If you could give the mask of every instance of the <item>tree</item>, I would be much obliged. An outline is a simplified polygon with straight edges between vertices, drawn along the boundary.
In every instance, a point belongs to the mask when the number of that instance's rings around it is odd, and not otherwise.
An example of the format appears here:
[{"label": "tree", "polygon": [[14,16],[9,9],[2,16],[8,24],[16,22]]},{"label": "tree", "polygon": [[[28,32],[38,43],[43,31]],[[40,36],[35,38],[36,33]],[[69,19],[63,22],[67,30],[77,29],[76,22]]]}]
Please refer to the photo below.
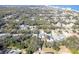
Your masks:
[{"label": "tree", "polygon": [[30,41],[30,43],[27,49],[27,53],[31,54],[35,52],[39,47],[38,44],[37,39],[33,37]]},{"label": "tree", "polygon": [[79,38],[76,37],[76,36],[72,36],[67,38],[61,42],[62,44],[63,45],[64,45],[71,50],[72,53],[79,53],[76,51],[79,51]]},{"label": "tree", "polygon": [[58,42],[55,42],[54,40],[52,48],[58,51],[60,50]]},{"label": "tree", "polygon": [[43,44],[43,47],[47,48],[48,47],[47,44],[47,40],[45,40]]}]

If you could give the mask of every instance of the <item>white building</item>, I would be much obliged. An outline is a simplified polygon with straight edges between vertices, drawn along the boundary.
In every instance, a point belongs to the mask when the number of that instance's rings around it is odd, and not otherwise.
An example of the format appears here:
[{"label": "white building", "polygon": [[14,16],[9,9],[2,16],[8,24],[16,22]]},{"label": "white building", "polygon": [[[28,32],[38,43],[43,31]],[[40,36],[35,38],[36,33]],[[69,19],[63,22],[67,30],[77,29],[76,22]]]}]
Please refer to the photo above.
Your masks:
[{"label": "white building", "polygon": [[26,25],[22,24],[21,26],[20,24],[20,29],[23,30],[27,30],[29,26],[30,25]]},{"label": "white building", "polygon": [[45,30],[40,30],[39,37],[39,38],[44,39],[45,38],[45,34],[47,34],[43,31]]}]

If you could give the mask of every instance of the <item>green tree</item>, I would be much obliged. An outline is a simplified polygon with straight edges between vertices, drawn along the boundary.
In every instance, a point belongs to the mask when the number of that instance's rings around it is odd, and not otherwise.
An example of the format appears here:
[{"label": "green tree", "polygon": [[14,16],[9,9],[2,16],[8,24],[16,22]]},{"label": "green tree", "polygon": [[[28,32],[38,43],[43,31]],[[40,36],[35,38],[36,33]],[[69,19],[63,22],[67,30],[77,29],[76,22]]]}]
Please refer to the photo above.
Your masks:
[{"label": "green tree", "polygon": [[33,37],[30,41],[30,43],[27,49],[27,53],[31,54],[37,50],[39,46],[38,45],[37,39]]}]

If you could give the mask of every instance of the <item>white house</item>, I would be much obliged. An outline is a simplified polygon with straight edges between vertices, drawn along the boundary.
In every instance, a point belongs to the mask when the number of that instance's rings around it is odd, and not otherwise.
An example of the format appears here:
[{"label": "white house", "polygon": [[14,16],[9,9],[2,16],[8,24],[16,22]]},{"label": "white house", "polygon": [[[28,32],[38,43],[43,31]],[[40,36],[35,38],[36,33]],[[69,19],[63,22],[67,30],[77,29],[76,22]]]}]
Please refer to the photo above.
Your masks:
[{"label": "white house", "polygon": [[20,24],[20,29],[23,30],[27,30],[29,26],[30,25],[26,25],[22,24],[21,26]]}]

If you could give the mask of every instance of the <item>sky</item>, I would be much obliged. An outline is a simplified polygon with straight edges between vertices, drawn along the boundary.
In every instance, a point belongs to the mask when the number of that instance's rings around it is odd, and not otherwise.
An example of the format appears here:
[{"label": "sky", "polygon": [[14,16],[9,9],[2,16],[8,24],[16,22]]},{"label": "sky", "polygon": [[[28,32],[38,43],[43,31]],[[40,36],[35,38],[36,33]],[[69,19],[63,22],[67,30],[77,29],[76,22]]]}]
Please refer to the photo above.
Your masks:
[{"label": "sky", "polygon": [[[0,0],[0,5],[56,5],[60,7],[69,8],[76,9],[74,10],[79,10],[79,0]],[[60,6],[61,5],[63,6]]]},{"label": "sky", "polygon": [[55,6],[63,8],[66,8],[75,10],[79,11],[79,5],[53,5]]},{"label": "sky", "polygon": [[66,4],[69,5],[75,5],[73,4],[79,5],[79,0],[0,0],[0,5],[63,5],[61,4],[66,5]]}]

